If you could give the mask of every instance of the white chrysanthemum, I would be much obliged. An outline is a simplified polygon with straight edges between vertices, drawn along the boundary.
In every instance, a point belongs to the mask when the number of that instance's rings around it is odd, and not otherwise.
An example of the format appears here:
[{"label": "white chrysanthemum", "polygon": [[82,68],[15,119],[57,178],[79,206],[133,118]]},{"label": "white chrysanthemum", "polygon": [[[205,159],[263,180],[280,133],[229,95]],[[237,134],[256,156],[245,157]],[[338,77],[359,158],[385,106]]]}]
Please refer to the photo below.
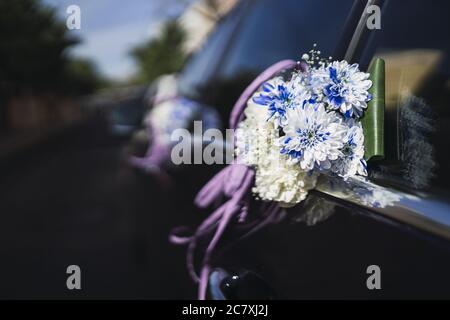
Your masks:
[{"label": "white chrysanthemum", "polygon": [[308,102],[312,102],[312,100],[316,100],[318,96],[315,92],[314,87],[312,86],[310,74],[303,72],[294,72],[290,81],[289,85],[292,89],[290,90],[293,92],[295,97],[296,105],[301,106]]},{"label": "white chrysanthemum", "polygon": [[[274,154],[273,157],[267,157],[265,161],[261,162],[256,169],[254,193],[258,194],[260,199],[279,202],[283,206],[288,207],[299,203],[306,198],[308,191],[315,187],[316,179],[317,178],[316,174],[309,174],[301,169],[301,168],[284,160],[278,162],[279,156]],[[274,147],[274,153],[277,153],[275,149]]]},{"label": "white chrysanthemum", "polygon": [[255,103],[250,98],[245,111],[246,119],[240,123],[236,138],[237,144],[237,156],[244,164],[255,167],[255,184],[253,191],[261,200],[275,201],[285,206],[292,206],[302,201],[306,196],[309,190],[315,187],[316,177],[314,174],[309,174],[303,170],[297,165],[288,162],[286,157],[280,154],[277,142],[279,138],[279,134],[275,123],[271,121],[266,121],[267,109]]},{"label": "white chrysanthemum", "polygon": [[337,160],[341,153],[340,150],[343,146],[343,141],[347,128],[342,123],[340,116],[333,112],[326,112],[324,105],[307,103],[302,107],[293,109],[288,111],[286,115],[287,119],[287,125],[283,128],[285,135],[278,140],[281,147],[281,153],[288,155],[290,160],[295,163],[299,163],[301,168],[308,171],[316,168],[320,170],[326,170],[331,168],[331,161]]},{"label": "white chrysanthemum", "polygon": [[346,135],[345,135],[343,148],[341,150],[342,155],[340,157],[337,161],[333,162],[332,171],[336,173],[340,176],[346,179],[357,174],[367,176],[366,163],[364,159],[364,140],[363,129],[360,123],[352,119],[348,119],[345,123],[347,127]]},{"label": "white chrysanthemum", "polygon": [[362,116],[364,109],[367,108],[367,103],[372,98],[368,91],[372,84],[371,80],[368,80],[370,74],[359,71],[358,64],[349,65],[346,61],[335,61],[326,66],[313,70],[311,76],[311,85],[318,95],[323,95],[324,101],[333,109],[339,111],[348,118],[354,116],[358,118]]},{"label": "white chrysanthemum", "polygon": [[267,145],[266,140],[267,140],[271,130],[274,130],[274,126],[272,122],[267,122],[267,108],[257,104],[250,98],[244,111],[245,120],[239,123],[236,133],[236,154],[240,162],[249,166],[257,166],[261,154],[266,152]]}]

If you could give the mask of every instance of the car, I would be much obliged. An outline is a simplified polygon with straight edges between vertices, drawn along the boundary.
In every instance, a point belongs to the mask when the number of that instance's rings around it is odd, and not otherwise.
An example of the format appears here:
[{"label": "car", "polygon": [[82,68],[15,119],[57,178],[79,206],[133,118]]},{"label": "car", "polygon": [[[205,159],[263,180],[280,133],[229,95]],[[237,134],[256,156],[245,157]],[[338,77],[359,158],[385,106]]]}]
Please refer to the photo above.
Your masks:
[{"label": "car", "polygon": [[87,107],[94,110],[100,114],[104,114],[107,120],[110,134],[114,136],[127,138],[135,131],[140,128],[147,106],[145,101],[146,95],[151,89],[144,86],[130,86],[118,88],[101,90],[99,93],[86,97],[84,103]]},{"label": "car", "polygon": [[[223,121],[227,123],[231,108],[243,90],[259,73],[272,64],[285,58],[298,59],[316,43],[324,55],[358,64],[364,71],[375,58],[384,58],[386,76],[385,157],[369,163],[369,182],[348,182],[337,190],[329,180],[318,186],[302,204],[288,210],[283,217],[243,239],[235,232],[230,231],[213,256],[212,264],[215,269],[210,278],[209,297],[219,299],[272,298],[297,299],[332,298],[337,299],[450,298],[450,200],[449,196],[450,178],[448,139],[450,127],[449,94],[450,59],[447,32],[450,28],[448,2],[415,0],[405,3],[401,1],[346,0],[342,1],[284,0],[243,0],[224,17],[202,49],[189,60],[179,76],[179,94],[196,102],[216,107]],[[192,198],[211,170],[201,175],[198,168],[184,171],[179,190],[190,190],[187,199]],[[373,12],[373,5],[380,9],[380,29],[368,28],[366,21]],[[374,269],[379,273],[380,285],[373,287],[368,284]],[[383,201],[389,201],[389,197],[402,198],[393,205],[383,206]],[[379,198],[368,202],[365,196],[368,191]]]}]

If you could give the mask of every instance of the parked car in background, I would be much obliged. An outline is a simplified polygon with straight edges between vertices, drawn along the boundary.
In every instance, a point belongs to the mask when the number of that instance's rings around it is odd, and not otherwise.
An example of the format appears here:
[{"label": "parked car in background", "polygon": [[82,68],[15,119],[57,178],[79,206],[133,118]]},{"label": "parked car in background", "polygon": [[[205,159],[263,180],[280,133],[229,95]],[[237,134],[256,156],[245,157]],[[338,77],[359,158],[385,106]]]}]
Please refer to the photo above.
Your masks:
[{"label": "parked car in background", "polygon": [[145,112],[148,107],[146,103],[146,96],[147,90],[146,86],[131,86],[129,87],[107,89],[103,90],[96,94],[85,98],[85,103],[88,107],[97,111],[97,112],[105,115],[108,122],[110,132],[112,135],[129,137],[134,131],[140,128],[142,123]]}]

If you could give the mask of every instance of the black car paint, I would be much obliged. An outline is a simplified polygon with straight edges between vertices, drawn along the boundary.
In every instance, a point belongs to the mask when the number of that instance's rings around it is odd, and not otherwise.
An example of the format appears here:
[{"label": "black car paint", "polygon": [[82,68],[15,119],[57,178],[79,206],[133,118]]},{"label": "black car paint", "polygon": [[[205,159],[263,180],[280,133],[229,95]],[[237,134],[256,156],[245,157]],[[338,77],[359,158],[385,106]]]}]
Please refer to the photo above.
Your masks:
[{"label": "black car paint", "polygon": [[[334,207],[334,214],[325,221],[313,226],[306,226],[289,216],[282,222],[265,228],[253,236],[228,247],[233,238],[230,234],[225,237],[221,247],[228,250],[219,250],[214,257],[214,265],[236,273],[251,271],[257,273],[275,289],[277,297],[289,299],[302,298],[389,298],[450,298],[450,262],[449,247],[447,242],[390,219],[381,217],[371,212],[332,198],[316,193],[310,197],[316,197]],[[216,78],[221,66],[216,66],[207,82],[213,87],[204,87],[194,91],[186,85],[184,93],[193,98],[219,107],[225,122],[231,105],[245,86],[260,70],[255,70],[245,78],[236,78],[231,82],[225,83]],[[373,291],[366,288],[367,267],[372,264],[379,265],[382,271],[382,289]],[[365,5],[365,1],[356,1],[351,14],[347,19],[347,26],[342,36],[343,41],[348,41]],[[353,61],[358,62],[365,45],[359,42]],[[186,200],[195,193],[202,184],[188,185],[192,192]],[[342,42],[335,51],[338,56],[345,52]],[[245,3],[245,13],[250,12],[253,2]],[[365,43],[371,38],[365,35],[358,40]],[[221,64],[227,58],[225,53],[217,63]],[[185,181],[191,182],[192,173],[183,173],[189,176]],[[187,187],[186,183],[181,183],[180,190]],[[231,13],[242,15],[242,11],[237,10]],[[233,36],[226,40],[233,44]],[[231,51],[228,46],[227,55]],[[195,177],[200,173],[196,170]],[[302,211],[300,205],[297,211]]]}]

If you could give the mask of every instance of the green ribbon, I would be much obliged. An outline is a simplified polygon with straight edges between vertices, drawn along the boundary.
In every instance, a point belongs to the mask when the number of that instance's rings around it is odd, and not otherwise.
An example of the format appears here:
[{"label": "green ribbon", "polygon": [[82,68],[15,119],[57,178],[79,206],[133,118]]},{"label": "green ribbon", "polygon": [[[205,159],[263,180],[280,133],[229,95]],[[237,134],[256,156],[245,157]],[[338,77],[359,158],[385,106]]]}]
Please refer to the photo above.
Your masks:
[{"label": "green ribbon", "polygon": [[370,77],[369,78],[372,82],[372,87],[368,90],[372,96],[372,100],[368,104],[361,121],[364,133],[364,141],[365,153],[364,157],[366,161],[376,161],[384,159],[384,122],[385,100],[385,63],[383,59],[376,58],[378,59],[373,60],[369,68]]}]

